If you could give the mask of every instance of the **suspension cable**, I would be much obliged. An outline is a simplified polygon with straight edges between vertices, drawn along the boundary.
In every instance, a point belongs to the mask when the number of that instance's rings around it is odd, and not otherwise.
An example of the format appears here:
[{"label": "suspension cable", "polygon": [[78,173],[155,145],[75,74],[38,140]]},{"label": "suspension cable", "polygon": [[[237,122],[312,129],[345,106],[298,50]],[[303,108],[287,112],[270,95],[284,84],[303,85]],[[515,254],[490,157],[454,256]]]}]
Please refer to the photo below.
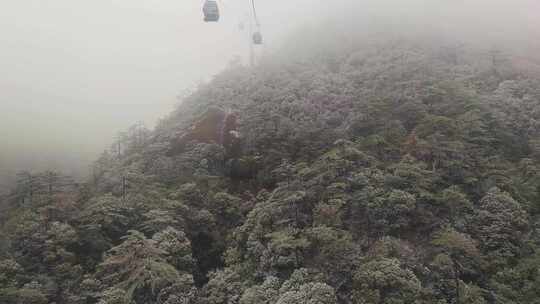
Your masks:
[{"label": "suspension cable", "polygon": [[257,27],[260,27],[260,23],[257,15],[255,3],[255,0],[251,0],[253,12],[253,14]]}]

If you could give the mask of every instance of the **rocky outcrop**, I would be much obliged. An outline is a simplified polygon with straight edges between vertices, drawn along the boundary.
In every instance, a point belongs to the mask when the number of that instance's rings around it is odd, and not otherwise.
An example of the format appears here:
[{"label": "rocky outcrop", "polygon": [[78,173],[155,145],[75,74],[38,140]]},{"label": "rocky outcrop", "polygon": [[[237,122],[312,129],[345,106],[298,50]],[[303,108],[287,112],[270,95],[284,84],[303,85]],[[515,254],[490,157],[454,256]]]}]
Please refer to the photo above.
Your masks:
[{"label": "rocky outcrop", "polygon": [[210,108],[195,123],[195,124],[171,142],[169,151],[169,155],[176,155],[183,152],[187,143],[191,142],[195,142],[211,144],[217,144],[221,145],[225,148],[228,158],[238,157],[241,152],[240,136],[238,130],[237,115],[229,111],[225,111],[219,108]]}]

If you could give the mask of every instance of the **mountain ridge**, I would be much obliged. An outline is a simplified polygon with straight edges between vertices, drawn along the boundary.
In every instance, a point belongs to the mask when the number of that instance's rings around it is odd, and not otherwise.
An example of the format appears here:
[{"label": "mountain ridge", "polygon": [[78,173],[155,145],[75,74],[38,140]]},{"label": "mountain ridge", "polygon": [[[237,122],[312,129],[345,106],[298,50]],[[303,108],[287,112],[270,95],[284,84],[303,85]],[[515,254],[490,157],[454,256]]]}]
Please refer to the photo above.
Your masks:
[{"label": "mountain ridge", "polygon": [[139,124],[124,133],[93,165],[91,178],[73,191],[34,195],[28,207],[19,204],[30,196],[28,187],[19,187],[5,204],[11,206],[0,236],[0,300],[9,303],[109,303],[209,304],[292,303],[534,303],[540,299],[538,268],[540,264],[540,221],[540,79],[524,71],[501,51],[481,52],[424,41],[402,41],[385,43],[349,43],[332,49],[323,44],[309,52],[286,50],[252,68],[234,64],[192,94],[152,131]]}]

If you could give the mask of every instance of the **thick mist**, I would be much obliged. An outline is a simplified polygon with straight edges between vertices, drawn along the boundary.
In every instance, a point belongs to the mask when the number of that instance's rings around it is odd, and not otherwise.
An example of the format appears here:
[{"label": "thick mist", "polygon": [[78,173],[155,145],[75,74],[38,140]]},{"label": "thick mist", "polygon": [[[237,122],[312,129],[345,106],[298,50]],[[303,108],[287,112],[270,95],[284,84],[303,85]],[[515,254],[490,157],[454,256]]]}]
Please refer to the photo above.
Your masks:
[{"label": "thick mist", "polygon": [[[239,23],[244,22],[249,14],[248,0],[221,0],[222,20],[216,24],[203,24],[201,9],[203,1],[179,0],[104,0],[84,1],[62,0],[0,0],[0,180],[21,170],[59,169],[78,176],[84,175],[88,164],[109,145],[116,134],[139,120],[151,127],[181,101],[179,97],[224,68],[236,57],[248,61],[248,32],[239,30]],[[257,7],[266,46],[256,49],[258,57],[272,58],[272,54],[285,47],[301,51],[309,51],[309,40],[319,40],[323,37],[340,37],[317,42],[332,47],[350,38],[363,36],[380,40],[422,37],[473,45],[486,50],[495,47],[530,58],[540,53],[540,2],[533,0],[500,1],[476,0],[400,0],[367,1],[353,0],[297,0],[258,0]],[[305,40],[298,40],[305,31]]]}]

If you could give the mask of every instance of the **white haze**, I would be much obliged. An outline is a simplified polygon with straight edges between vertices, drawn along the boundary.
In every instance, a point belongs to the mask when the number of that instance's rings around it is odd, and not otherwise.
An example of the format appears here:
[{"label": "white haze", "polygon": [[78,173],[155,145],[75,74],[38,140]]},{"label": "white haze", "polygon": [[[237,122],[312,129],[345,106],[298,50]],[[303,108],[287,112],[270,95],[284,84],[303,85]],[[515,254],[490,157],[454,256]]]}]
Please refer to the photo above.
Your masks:
[{"label": "white haze", "polygon": [[[178,96],[221,70],[236,56],[247,57],[247,33],[239,31],[238,24],[249,11],[249,0],[221,0],[223,18],[219,24],[202,23],[201,8],[202,0],[0,0],[0,185],[2,177],[23,169],[32,170],[56,168],[77,174],[83,173],[88,163],[107,147],[117,132],[138,121],[144,121],[150,128],[161,117],[170,112],[179,101]],[[540,1],[534,0],[325,0],[256,0],[266,46],[257,50],[259,56],[267,55],[278,49],[292,31],[324,24],[340,29],[342,35],[359,32],[373,34],[392,32],[394,36],[435,35],[471,44],[493,45],[529,54],[540,53]]]}]

